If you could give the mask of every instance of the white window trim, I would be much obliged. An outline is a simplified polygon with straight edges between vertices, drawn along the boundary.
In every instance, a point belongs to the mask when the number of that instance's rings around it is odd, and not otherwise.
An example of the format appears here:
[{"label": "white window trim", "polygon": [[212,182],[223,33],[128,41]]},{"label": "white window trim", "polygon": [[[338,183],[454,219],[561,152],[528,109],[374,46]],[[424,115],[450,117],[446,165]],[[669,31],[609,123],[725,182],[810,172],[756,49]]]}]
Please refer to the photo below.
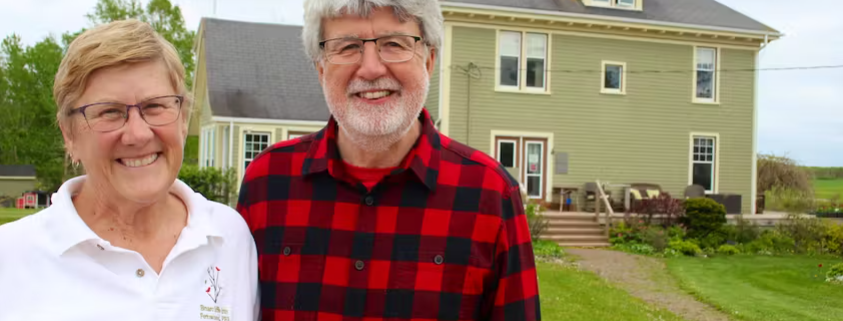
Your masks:
[{"label": "white window trim", "polygon": [[232,129],[228,126],[224,126],[222,132],[222,138],[221,169],[228,169],[231,165],[227,156],[231,151],[232,145],[230,139],[230,135],[229,133]]},{"label": "white window trim", "polygon": [[[514,28],[505,28],[501,29],[496,29],[495,48],[495,91],[499,92],[532,94],[551,95],[551,74],[550,74],[552,59],[552,32],[545,30]],[[500,81],[501,64],[500,61],[500,35],[502,31],[521,32],[521,44],[518,86],[501,86]],[[544,88],[534,88],[526,86],[527,63],[526,46],[527,33],[534,33],[546,35],[547,39],[545,57],[544,84]]]},{"label": "white window trim", "polygon": [[245,154],[247,150],[245,147],[247,143],[246,139],[246,135],[261,136],[259,135],[267,136],[267,144],[266,148],[262,149],[263,150],[272,146],[273,145],[272,138],[272,132],[256,131],[251,131],[244,133],[243,138],[243,152],[242,154],[243,160],[241,163],[244,171],[246,169],[245,162],[248,161],[252,162],[256,158],[247,158]]},{"label": "white window trim", "polygon": [[[697,104],[720,105],[721,101],[720,98],[720,94],[723,87],[721,81],[721,69],[722,53],[721,47],[716,46],[696,45],[693,48],[692,75],[692,102]],[[715,50],[715,65],[714,86],[715,94],[713,99],[697,98],[697,53],[699,48],[710,48]]]},{"label": "white window trim", "polygon": [[[626,95],[627,77],[627,66],[625,62],[609,61],[602,61],[602,72],[600,76],[600,92],[604,94]],[[607,65],[616,65],[622,67],[621,82],[621,89],[610,89],[605,87],[605,76],[607,69]]]},{"label": "white window trim", "polygon": [[[545,173],[545,168],[549,167],[543,158],[540,162],[541,168],[541,173],[538,175],[528,173],[529,170],[527,166],[528,162],[527,156],[530,144],[535,144],[541,146],[541,156],[547,156],[547,161],[551,161],[551,154],[546,154],[548,147],[547,142],[531,141],[522,138],[523,145],[522,160],[523,168],[521,168],[524,174],[524,188],[527,189],[529,176],[540,176],[540,180],[539,191],[544,191],[546,183],[546,178],[550,176],[549,173]],[[531,195],[528,192],[527,197],[530,199],[541,199],[541,195],[537,196]],[[543,192],[539,194],[547,194]]]},{"label": "white window trim", "polygon": [[[547,139],[547,144],[545,147],[547,150],[547,160],[545,167],[547,172],[546,177],[546,181],[543,185],[545,197],[545,201],[552,202],[554,181],[554,163],[553,158],[555,146],[554,133],[550,132],[511,131],[509,130],[490,130],[490,138],[488,155],[492,155],[494,152],[496,137],[519,137],[520,142],[517,147],[524,148],[524,140],[532,138],[542,138]],[[519,168],[519,182],[521,181],[525,164],[522,162]],[[523,162],[523,154],[521,159]],[[526,188],[526,184],[522,187]]]},{"label": "white window trim", "polygon": [[601,0],[585,0],[583,1],[586,6],[601,7],[617,9],[639,11],[643,10],[643,0],[634,0],[632,5],[628,5],[620,3],[619,0],[607,0],[609,1]]},{"label": "white window trim", "polygon": [[722,144],[719,133],[714,133],[692,132],[689,137],[688,182],[689,187],[693,182],[693,169],[694,161],[693,157],[694,139],[698,137],[703,138],[714,138],[715,144],[714,153],[714,167],[713,171],[714,176],[712,184],[714,190],[710,191],[706,191],[706,194],[716,194],[719,192],[720,172],[720,160],[721,156],[720,151],[720,147]]},{"label": "white window trim", "polygon": [[211,167],[215,167],[215,146],[216,148],[215,140],[216,136],[215,129],[216,127],[213,125],[203,126],[201,130],[200,143],[199,168]]}]

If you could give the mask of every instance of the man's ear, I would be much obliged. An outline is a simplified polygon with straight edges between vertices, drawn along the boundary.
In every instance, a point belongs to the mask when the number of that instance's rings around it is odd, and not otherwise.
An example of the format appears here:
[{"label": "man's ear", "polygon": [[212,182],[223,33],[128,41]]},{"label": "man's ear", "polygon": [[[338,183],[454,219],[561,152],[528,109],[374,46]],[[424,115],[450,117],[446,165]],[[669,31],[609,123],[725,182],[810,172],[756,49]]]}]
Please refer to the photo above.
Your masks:
[{"label": "man's ear", "polygon": [[429,77],[432,77],[435,66],[435,64],[437,56],[437,50],[431,47],[430,52],[428,58],[426,62],[426,66],[428,73]]},{"label": "man's ear", "polygon": [[314,65],[318,73],[319,84],[320,83],[321,84],[325,83],[323,82],[324,76],[324,66],[322,62],[320,61],[314,61]]}]

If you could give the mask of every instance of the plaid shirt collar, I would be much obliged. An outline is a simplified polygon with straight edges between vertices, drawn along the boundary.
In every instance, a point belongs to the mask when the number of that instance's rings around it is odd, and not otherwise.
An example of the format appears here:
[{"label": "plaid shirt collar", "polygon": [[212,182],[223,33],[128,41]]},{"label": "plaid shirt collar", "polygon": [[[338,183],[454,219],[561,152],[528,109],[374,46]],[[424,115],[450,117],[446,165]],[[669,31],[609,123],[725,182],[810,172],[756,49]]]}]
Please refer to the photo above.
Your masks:
[{"label": "plaid shirt collar", "polygon": [[[438,179],[441,145],[439,133],[435,127],[427,109],[423,108],[419,116],[422,126],[421,134],[410,151],[395,170],[391,172],[390,176],[398,175],[409,170],[431,191],[435,191]],[[337,145],[338,124],[332,115],[326,127],[314,135],[302,167],[302,175],[307,176],[317,173],[328,171],[333,177],[343,180],[349,180],[345,172],[342,160]]]}]

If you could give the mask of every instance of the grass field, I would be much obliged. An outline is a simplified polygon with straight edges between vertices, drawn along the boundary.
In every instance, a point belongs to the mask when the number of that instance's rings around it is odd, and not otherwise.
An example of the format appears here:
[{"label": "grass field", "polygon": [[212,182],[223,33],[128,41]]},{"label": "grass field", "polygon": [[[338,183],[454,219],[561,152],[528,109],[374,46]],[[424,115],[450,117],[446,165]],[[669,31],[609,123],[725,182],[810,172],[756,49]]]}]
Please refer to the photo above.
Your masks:
[{"label": "grass field", "polygon": [[[680,280],[683,287],[704,302],[711,304],[732,316],[734,320],[765,321],[804,321],[839,320],[843,314],[843,288],[824,282],[824,275],[832,264],[842,261],[838,258],[821,258],[798,256],[789,257],[737,256],[706,259],[692,258],[677,258],[668,261],[668,267],[672,275]],[[823,264],[823,269],[818,268],[818,264]]]},{"label": "grass field", "polygon": [[37,212],[37,210],[31,209],[22,210],[18,209],[8,208],[0,208],[0,225],[16,220],[20,218]]},{"label": "grass field", "polygon": [[595,274],[578,270],[574,267],[544,263],[538,263],[538,272],[540,284],[541,310],[543,320],[567,320],[571,321],[614,320],[636,321],[641,320],[683,320],[670,312],[653,307],[634,297],[621,289],[615,288]]},{"label": "grass field", "polygon": [[822,180],[818,179],[813,182],[815,193],[815,197],[819,199],[830,199],[835,196],[839,196],[843,197],[843,179],[829,180]]}]

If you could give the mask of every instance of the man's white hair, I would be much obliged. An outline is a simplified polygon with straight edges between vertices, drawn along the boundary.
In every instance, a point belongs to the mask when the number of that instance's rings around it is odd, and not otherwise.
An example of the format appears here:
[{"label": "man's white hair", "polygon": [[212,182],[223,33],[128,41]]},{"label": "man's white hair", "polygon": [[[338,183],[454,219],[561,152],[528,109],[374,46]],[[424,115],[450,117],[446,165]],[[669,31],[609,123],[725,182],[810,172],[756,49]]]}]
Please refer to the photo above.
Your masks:
[{"label": "man's white hair", "polygon": [[443,25],[443,18],[438,0],[304,0],[304,24],[302,34],[302,38],[306,54],[314,61],[318,61],[323,57],[319,44],[322,39],[322,19],[327,18],[334,18],[346,14],[351,14],[366,17],[371,14],[374,9],[381,7],[391,7],[400,21],[417,21],[425,43],[436,51],[441,47],[444,38]]}]

